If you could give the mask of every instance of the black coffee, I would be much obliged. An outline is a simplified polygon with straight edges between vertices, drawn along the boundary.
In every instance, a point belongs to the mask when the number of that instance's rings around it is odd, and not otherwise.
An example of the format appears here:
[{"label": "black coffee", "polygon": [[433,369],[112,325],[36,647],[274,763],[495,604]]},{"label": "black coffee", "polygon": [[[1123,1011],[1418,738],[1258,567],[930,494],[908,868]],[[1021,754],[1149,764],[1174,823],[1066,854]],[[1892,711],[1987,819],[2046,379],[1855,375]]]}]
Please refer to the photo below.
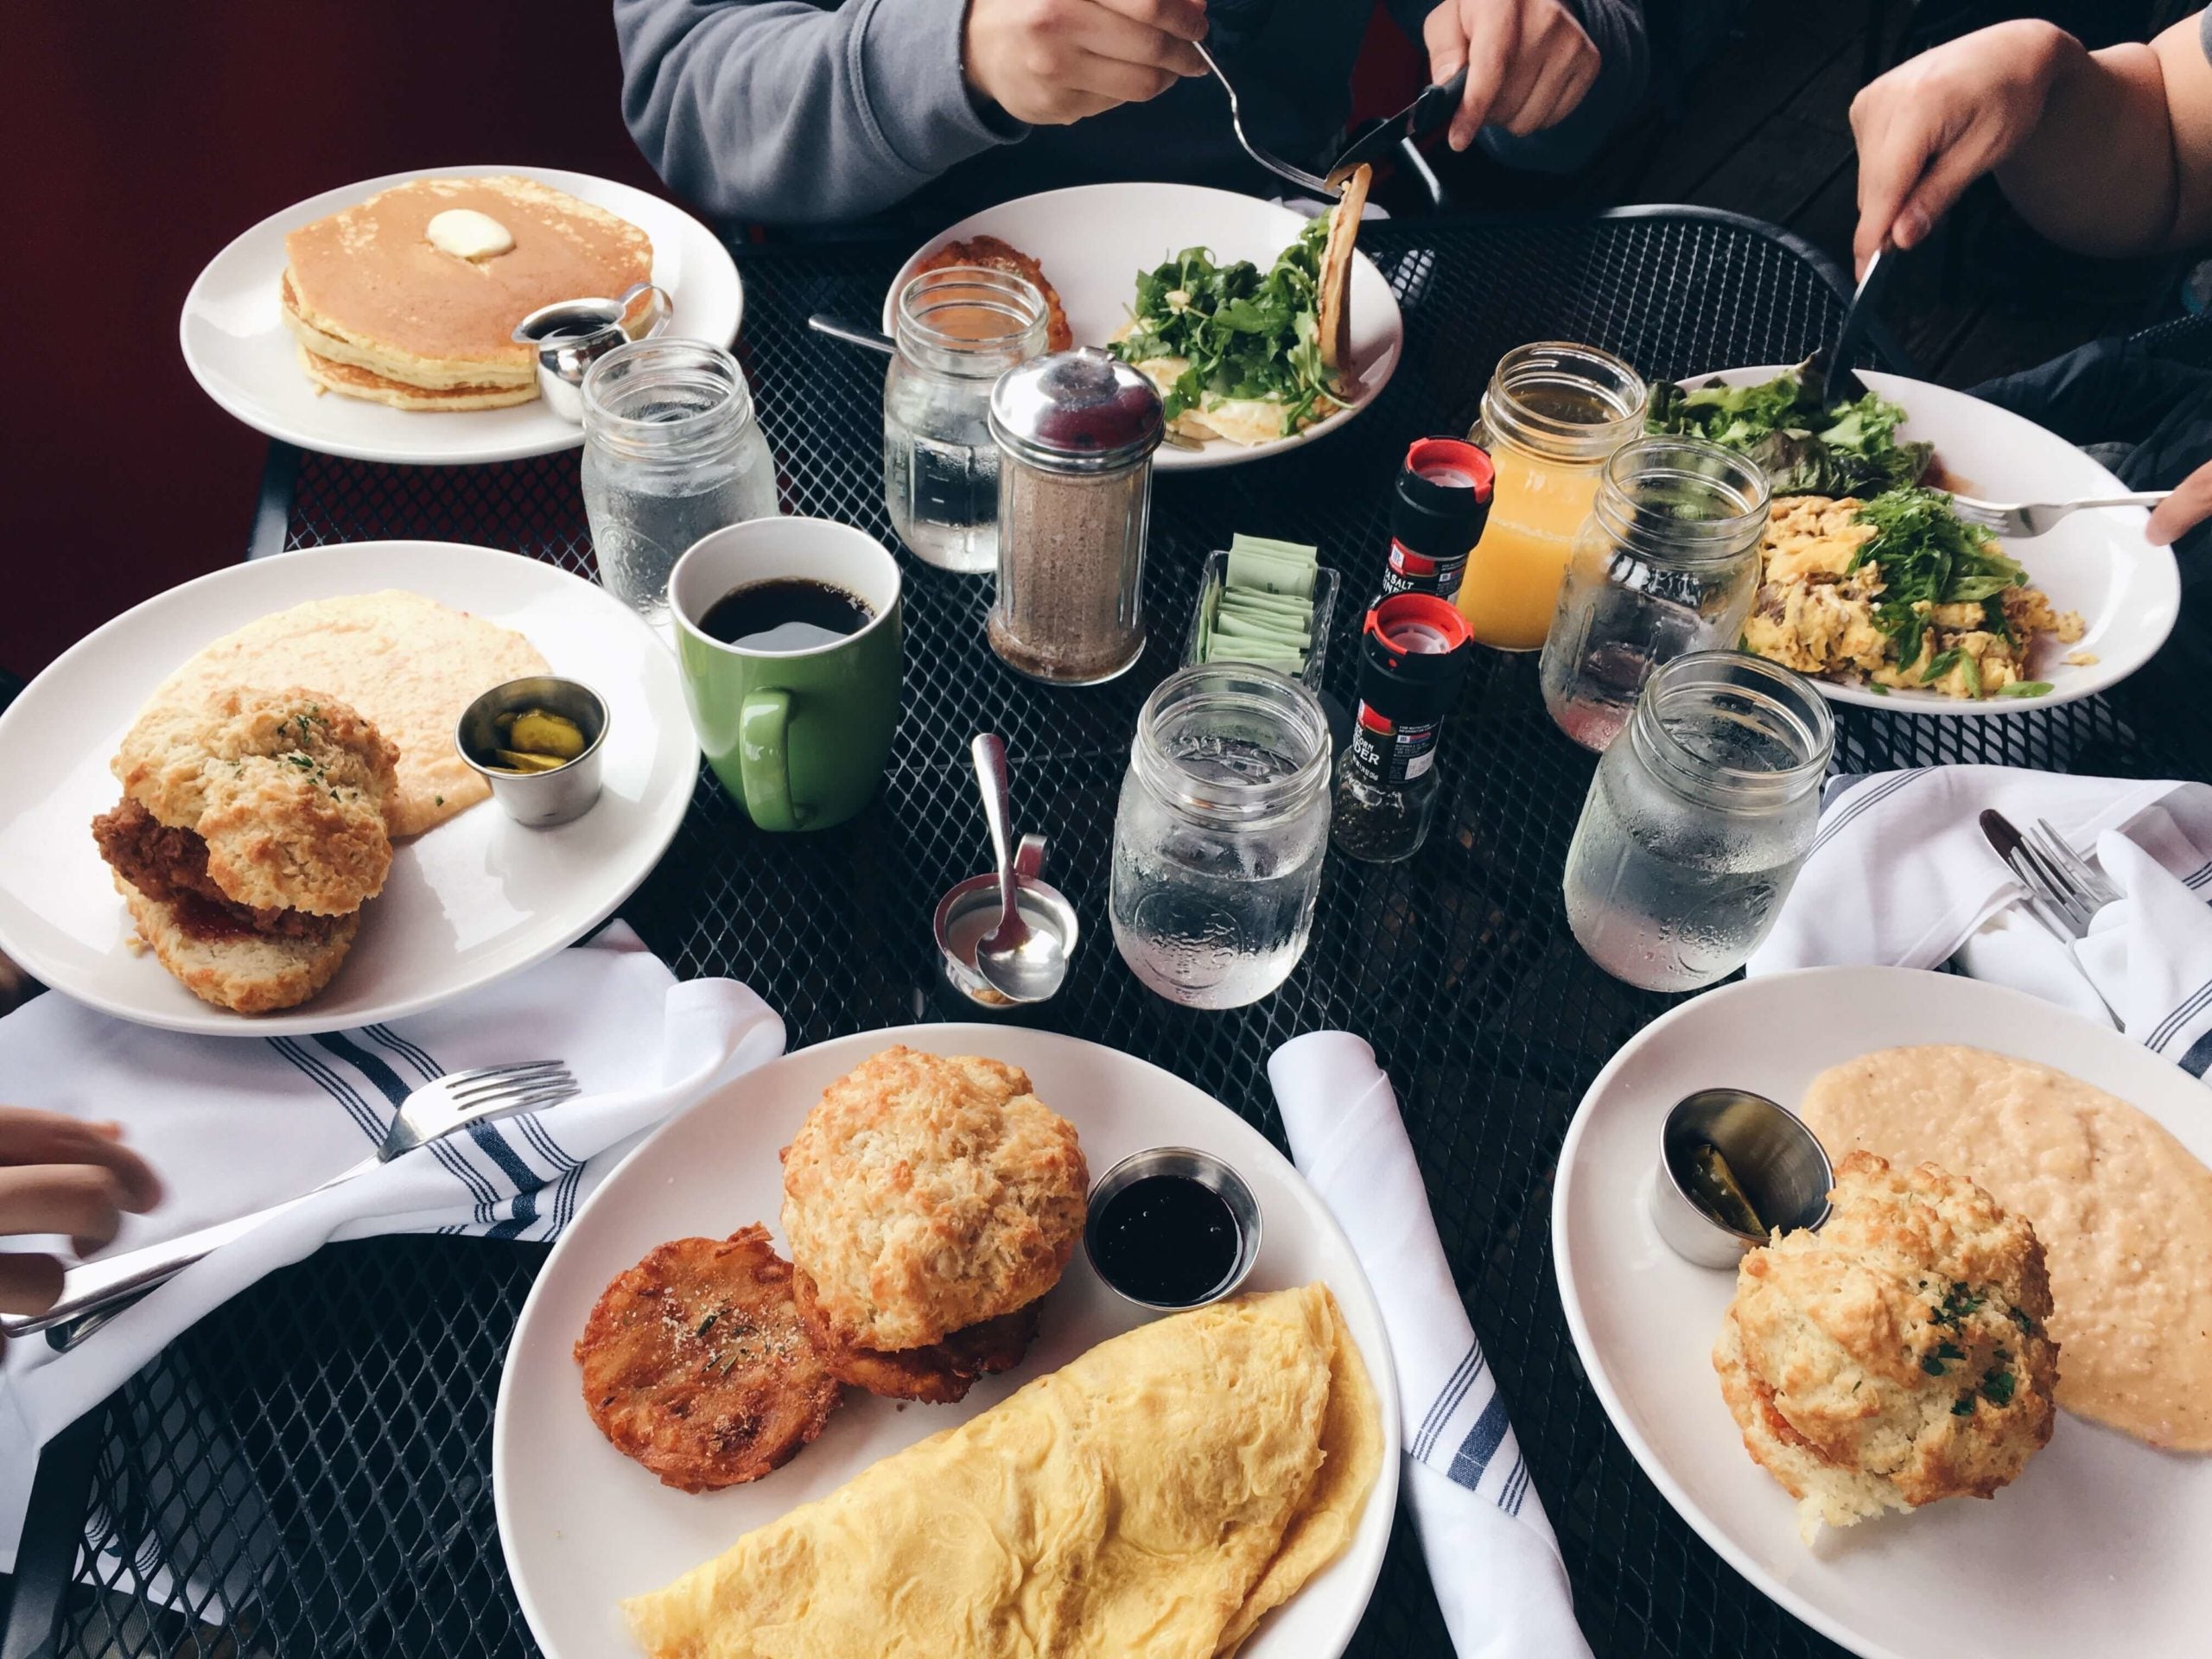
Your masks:
[{"label": "black coffee", "polygon": [[835,584],[807,578],[777,578],[745,585],[731,590],[708,609],[701,621],[701,630],[719,642],[750,650],[794,651],[821,645],[855,633],[874,620],[874,613],[864,599]]}]

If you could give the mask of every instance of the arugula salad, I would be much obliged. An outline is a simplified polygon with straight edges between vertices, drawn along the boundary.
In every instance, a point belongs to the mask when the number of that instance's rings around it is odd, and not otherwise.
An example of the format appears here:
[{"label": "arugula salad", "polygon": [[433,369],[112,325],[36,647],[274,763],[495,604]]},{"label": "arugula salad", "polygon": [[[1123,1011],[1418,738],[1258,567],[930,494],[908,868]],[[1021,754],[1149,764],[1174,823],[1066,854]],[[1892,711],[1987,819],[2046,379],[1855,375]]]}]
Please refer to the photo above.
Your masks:
[{"label": "arugula salad", "polygon": [[1220,265],[1205,248],[1189,248],[1138,277],[1131,322],[1109,349],[1153,378],[1161,391],[1167,422],[1192,436],[1223,435],[1248,443],[1293,434],[1343,406],[1320,346],[1320,267],[1331,226],[1325,217],[1311,222],[1263,273],[1249,260]]},{"label": "arugula salad", "polygon": [[1694,390],[1668,382],[1653,388],[1646,425],[1649,433],[1702,437],[1746,454],[1766,472],[1773,495],[1863,496],[1921,483],[1933,463],[1933,445],[1924,442],[1899,442],[1894,435],[1906,412],[1871,391],[1855,402],[1827,402],[1823,376],[1810,364],[1758,385],[1732,387],[1715,381]]},{"label": "arugula salad", "polygon": [[1743,634],[1744,648],[1808,674],[1886,690],[1911,688],[1966,699],[2037,696],[2053,689],[2030,672],[2029,658],[2043,635],[2072,645],[2085,631],[2077,613],[2058,613],[1993,535],[1957,518],[1947,493],[1923,484],[1934,468],[1933,445],[1897,437],[1906,411],[1872,392],[1853,401],[1829,401],[1817,368],[1809,364],[1758,385],[1655,386],[1646,423],[1650,433],[1702,437],[1758,461],[1774,499],[1761,549],[1762,580]]}]

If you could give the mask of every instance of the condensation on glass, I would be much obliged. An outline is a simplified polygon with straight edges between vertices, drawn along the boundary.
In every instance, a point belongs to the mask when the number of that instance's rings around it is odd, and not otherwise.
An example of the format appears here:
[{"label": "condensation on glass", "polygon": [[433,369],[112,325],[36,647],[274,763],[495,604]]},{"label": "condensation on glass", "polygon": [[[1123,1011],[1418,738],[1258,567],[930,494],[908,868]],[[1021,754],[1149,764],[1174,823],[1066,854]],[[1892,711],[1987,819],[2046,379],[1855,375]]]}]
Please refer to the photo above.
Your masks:
[{"label": "condensation on glass", "polygon": [[1709,985],[1741,966],[1766,935],[1811,846],[1834,733],[1827,702],[1809,682],[1783,667],[1738,652],[1707,652],[1677,658],[1651,675],[1622,734],[1599,760],[1567,855],[1563,881],[1567,914],[1575,937],[1596,963],[1617,977],[1651,991],[1687,991]]},{"label": "condensation on glass", "polygon": [[1111,856],[1109,915],[1117,949],[1138,979],[1166,998],[1192,1007],[1224,1008],[1249,1004],[1274,991],[1288,976],[1307,947],[1328,837],[1331,748],[1324,713],[1313,691],[1279,673],[1247,664],[1187,666],[1165,679],[1143,705],[1119,798]]},{"label": "condensation on glass", "polygon": [[667,620],[667,579],[677,560],[701,537],[727,525],[777,513],[776,462],[759,427],[744,373],[730,353],[706,341],[664,338],[622,346],[593,365],[582,385],[585,443],[581,466],[582,489],[601,580],[606,588],[656,624]]}]

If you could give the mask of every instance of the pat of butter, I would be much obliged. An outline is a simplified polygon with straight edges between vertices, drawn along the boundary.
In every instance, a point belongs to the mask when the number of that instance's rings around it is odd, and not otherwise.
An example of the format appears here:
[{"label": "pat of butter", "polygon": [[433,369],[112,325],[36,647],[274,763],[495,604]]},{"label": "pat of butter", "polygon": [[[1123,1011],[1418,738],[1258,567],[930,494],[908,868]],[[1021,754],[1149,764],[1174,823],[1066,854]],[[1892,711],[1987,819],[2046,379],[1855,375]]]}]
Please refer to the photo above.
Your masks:
[{"label": "pat of butter", "polygon": [[443,210],[430,219],[425,228],[425,238],[440,251],[465,260],[478,261],[502,254],[513,249],[514,238],[501,222],[474,209]]}]

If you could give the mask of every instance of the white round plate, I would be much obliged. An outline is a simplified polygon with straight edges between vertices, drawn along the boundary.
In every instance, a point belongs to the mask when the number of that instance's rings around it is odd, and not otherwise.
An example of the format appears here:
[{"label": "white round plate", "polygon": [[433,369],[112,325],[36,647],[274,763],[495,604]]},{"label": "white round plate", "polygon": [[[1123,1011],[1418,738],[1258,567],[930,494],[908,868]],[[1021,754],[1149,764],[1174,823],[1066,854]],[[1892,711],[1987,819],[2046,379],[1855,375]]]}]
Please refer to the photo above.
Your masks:
[{"label": "white round plate", "polygon": [[[50,987],[121,1018],[170,1030],[257,1038],[354,1028],[426,1009],[552,954],[602,922],[649,873],[677,830],[690,798],[698,761],[672,652],[633,612],[590,583],[521,555],[456,543],[390,541],[337,545],[238,564],[174,588],[114,619],[55,660],[0,717],[0,776],[8,781],[0,816],[0,948]],[[246,1017],[198,1000],[147,954],[129,949],[134,930],[88,827],[120,794],[108,763],[151,691],[205,645],[259,617],[314,599],[402,588],[524,632],[557,673],[590,684],[610,708],[601,799],[583,817],[555,829],[525,829],[488,800],[397,848],[385,891],[367,906],[355,944],[329,986],[308,1002],[283,1013]]]},{"label": "white round plate", "polygon": [[[894,333],[896,298],[923,258],[950,241],[988,233],[1035,258],[1060,296],[1077,345],[1104,346],[1129,318],[1137,276],[1188,247],[1205,246],[1220,264],[1248,259],[1264,271],[1310,220],[1278,203],[1204,187],[1132,181],[1077,187],[1032,195],[984,210],[946,228],[911,255],[887,290],[880,324],[885,334]],[[1350,421],[1378,396],[1397,365],[1403,346],[1403,321],[1388,282],[1362,252],[1355,257],[1350,305],[1355,403],[1294,435],[1247,447],[1215,438],[1196,450],[1162,446],[1154,458],[1159,471],[1211,468],[1250,461],[1307,443]]]},{"label": "white round plate", "polygon": [[1799,1542],[1793,1499],[1745,1454],[1709,1360],[1710,1348],[1734,1288],[1734,1273],[1691,1266],[1660,1241],[1644,1202],[1667,1110],[1694,1090],[1721,1085],[1751,1089],[1794,1109],[1817,1073],[1866,1052],[1904,1045],[1965,1044],[2060,1068],[2148,1112],[2201,1158],[2212,1159],[2212,1100],[2196,1080],[2113,1031],[2017,991],[1958,976],[1886,968],[1830,968],[1751,979],[1697,996],[1649,1026],[1616,1055],[1586,1094],[1562,1146],[1553,1207],[1554,1260],[1568,1323],[1585,1368],[1613,1424],[1667,1501],[1738,1571],[1797,1618],[1868,1659],[2073,1659],[2081,1655],[2200,1653],[2212,1619],[2212,1459],[2164,1452],[2063,1412],[2051,1443],[1993,1500],[1956,1499],[1824,1532],[1812,1548]]},{"label": "white round plate", "polygon": [[[2077,512],[2040,538],[2005,540],[2004,550],[2024,566],[2031,584],[2047,592],[2057,611],[2079,611],[2088,626],[2083,639],[2071,645],[2040,641],[2031,671],[2054,688],[2043,696],[1970,701],[1929,691],[1893,689],[1885,696],[1868,687],[1813,681],[1832,701],[1873,709],[1964,719],[2015,714],[2095,695],[2126,678],[2158,651],[2177,620],[2180,591],[2177,567],[2171,548],[2152,546],[2143,538],[2146,512],[2132,508]],[[2056,501],[2128,493],[2130,488],[2078,448],[2024,417],[1955,390],[1891,373],[1862,371],[1866,385],[1908,411],[1899,435],[1935,443],[1936,462],[1967,493],[1996,503]],[[1732,385],[1756,384],[1793,371],[1770,365],[1682,378],[1680,384],[1693,388],[1716,378]],[[2098,661],[2084,667],[2065,664],[2063,656],[2076,651],[2094,653]]]},{"label": "white round plate", "polygon": [[1194,1146],[1228,1159],[1250,1183],[1263,1212],[1262,1248],[1246,1289],[1280,1289],[1321,1280],[1336,1294],[1381,1400],[1385,1441],[1381,1472],[1351,1547],[1261,1626],[1242,1654],[1249,1659],[1335,1659],[1351,1637],[1378,1575],[1395,1507],[1400,1431],[1396,1382],[1379,1310],[1351,1247],[1317,1194],[1259,1132],[1190,1084],[1132,1056],[1056,1033],[980,1025],[941,1024],[866,1032],[798,1052],[734,1081],[658,1131],[624,1161],[582,1207],[538,1274],[508,1346],[493,1424],[493,1473],[501,1544],[519,1602],[548,1659],[637,1659],[620,1615],[619,1599],[658,1588],[793,1507],[825,1496],[891,1452],[975,1415],[1098,1343],[1154,1317],[1116,1298],[1094,1274],[1080,1249],[1044,1307],[1039,1339],[1012,1373],[981,1380],[959,1406],[905,1405],[850,1390],[819,1440],[762,1480],[706,1495],[677,1492],[613,1448],[587,1415],[571,1346],[606,1284],[663,1241],[687,1236],[722,1236],[758,1220],[781,1236],[779,1154],[828,1084],[893,1042],[944,1054],[982,1053],[1027,1069],[1039,1096],[1075,1123],[1094,1179],[1126,1154],[1161,1143]]},{"label": "white round plate", "polygon": [[671,204],[630,186],[587,175],[535,167],[468,166],[424,168],[387,175],[323,193],[272,215],[232,240],[204,269],[188,293],[179,327],[185,361],[205,391],[229,413],[271,438],[333,455],[398,464],[479,464],[543,454],[581,445],[582,429],[552,413],[541,400],[505,408],[469,411],[404,410],[335,394],[319,394],[298,365],[296,343],[283,321],[279,297],[287,232],[418,177],[528,176],[616,213],[647,232],[653,245],[652,279],[672,296],[675,308],[667,334],[728,345],[737,337],[742,314],[742,291],[730,252],[705,225]]}]

